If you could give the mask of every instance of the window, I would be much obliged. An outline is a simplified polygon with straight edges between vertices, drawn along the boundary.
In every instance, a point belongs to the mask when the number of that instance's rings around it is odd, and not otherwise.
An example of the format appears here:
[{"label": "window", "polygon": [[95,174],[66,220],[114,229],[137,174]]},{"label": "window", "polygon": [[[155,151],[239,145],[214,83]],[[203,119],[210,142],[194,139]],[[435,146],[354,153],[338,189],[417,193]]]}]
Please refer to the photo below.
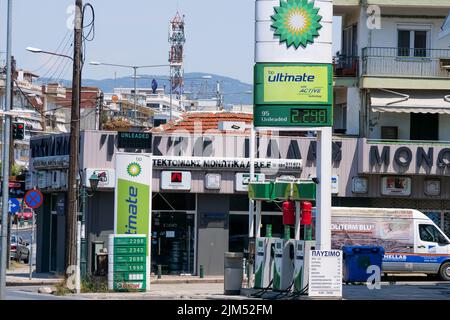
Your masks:
[{"label": "window", "polygon": [[426,242],[443,243],[447,243],[447,241],[443,235],[441,233],[435,226],[431,225],[419,225],[419,232],[420,238],[421,240]]},{"label": "window", "polygon": [[403,57],[427,57],[428,55],[427,49],[429,49],[429,36],[430,32],[429,28],[422,28],[425,30],[411,30],[400,28],[398,31],[398,56]]},{"label": "window", "polygon": [[398,138],[398,127],[390,126],[382,126],[381,129],[381,139],[386,140],[397,140]]}]

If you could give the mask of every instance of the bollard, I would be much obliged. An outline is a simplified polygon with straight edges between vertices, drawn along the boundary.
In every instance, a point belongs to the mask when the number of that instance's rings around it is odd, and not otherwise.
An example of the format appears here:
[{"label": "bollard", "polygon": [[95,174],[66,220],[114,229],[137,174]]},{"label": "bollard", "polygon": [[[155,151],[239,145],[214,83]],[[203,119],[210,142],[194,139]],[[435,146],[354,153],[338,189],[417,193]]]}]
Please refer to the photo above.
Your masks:
[{"label": "bollard", "polygon": [[204,266],[202,265],[200,265],[200,271],[199,272],[200,278],[204,278]]},{"label": "bollard", "polygon": [[159,265],[157,267],[157,279],[161,279],[162,275],[162,267],[163,266]]}]

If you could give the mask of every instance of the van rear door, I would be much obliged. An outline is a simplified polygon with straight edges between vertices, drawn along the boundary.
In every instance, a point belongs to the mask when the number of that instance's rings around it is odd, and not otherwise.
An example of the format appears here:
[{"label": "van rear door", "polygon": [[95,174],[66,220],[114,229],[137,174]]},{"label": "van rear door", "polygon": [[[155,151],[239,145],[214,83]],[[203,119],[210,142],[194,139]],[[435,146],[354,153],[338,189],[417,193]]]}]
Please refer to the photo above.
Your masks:
[{"label": "van rear door", "polygon": [[415,253],[413,257],[411,257],[413,264],[413,270],[417,272],[433,273],[437,273],[440,267],[443,258],[448,257],[448,244],[446,239],[435,225],[425,220],[416,220],[415,227],[416,238],[415,245]]}]

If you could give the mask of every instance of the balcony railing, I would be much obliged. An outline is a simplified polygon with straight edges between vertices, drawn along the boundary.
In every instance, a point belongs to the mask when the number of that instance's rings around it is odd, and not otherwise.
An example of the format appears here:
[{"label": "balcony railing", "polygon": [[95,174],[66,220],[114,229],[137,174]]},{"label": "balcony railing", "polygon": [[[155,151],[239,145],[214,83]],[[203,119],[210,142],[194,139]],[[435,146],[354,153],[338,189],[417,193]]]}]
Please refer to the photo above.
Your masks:
[{"label": "balcony railing", "polygon": [[425,49],[403,48],[373,47],[368,47],[363,49],[362,54],[362,75],[371,76],[390,76],[413,77],[450,78],[450,50],[444,49]]},{"label": "balcony railing", "polygon": [[359,74],[359,57],[354,56],[350,56],[340,55],[341,56],[334,57],[333,60],[334,72],[334,76],[339,77],[357,77]]}]

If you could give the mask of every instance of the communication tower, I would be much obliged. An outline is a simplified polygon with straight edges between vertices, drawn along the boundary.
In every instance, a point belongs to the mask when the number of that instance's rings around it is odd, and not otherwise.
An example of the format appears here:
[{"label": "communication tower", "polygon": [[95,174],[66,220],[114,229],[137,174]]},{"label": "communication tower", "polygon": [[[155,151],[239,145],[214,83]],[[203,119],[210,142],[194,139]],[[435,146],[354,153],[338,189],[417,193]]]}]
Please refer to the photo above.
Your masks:
[{"label": "communication tower", "polygon": [[175,94],[179,101],[179,105],[180,109],[184,109],[182,103],[182,98],[184,91],[184,45],[186,41],[185,32],[185,28],[184,15],[181,17],[179,13],[177,12],[173,20],[170,22],[169,39],[168,39],[171,46],[169,55],[170,71],[171,94]]}]

